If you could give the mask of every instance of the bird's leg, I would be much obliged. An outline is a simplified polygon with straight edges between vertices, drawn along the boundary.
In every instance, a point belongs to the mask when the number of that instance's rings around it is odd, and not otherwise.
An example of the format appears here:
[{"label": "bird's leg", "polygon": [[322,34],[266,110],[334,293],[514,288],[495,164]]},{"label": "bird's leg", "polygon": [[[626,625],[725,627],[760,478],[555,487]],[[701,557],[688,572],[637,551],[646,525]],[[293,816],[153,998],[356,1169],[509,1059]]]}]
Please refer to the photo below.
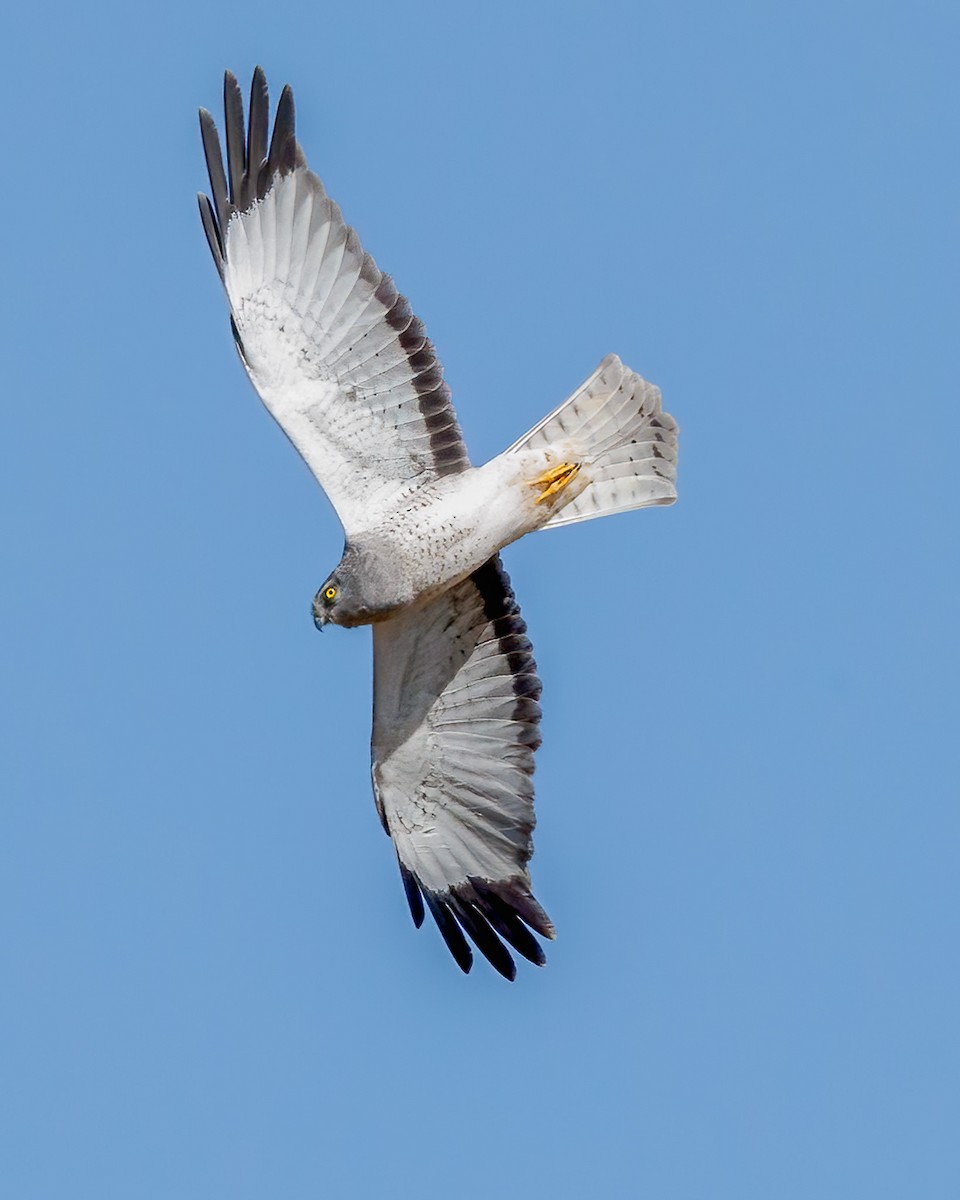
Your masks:
[{"label": "bird's leg", "polygon": [[540,494],[536,497],[535,503],[540,504],[552,498],[564,489],[576,476],[580,469],[580,463],[561,463],[549,469],[535,479],[528,482],[528,486],[541,488]]}]

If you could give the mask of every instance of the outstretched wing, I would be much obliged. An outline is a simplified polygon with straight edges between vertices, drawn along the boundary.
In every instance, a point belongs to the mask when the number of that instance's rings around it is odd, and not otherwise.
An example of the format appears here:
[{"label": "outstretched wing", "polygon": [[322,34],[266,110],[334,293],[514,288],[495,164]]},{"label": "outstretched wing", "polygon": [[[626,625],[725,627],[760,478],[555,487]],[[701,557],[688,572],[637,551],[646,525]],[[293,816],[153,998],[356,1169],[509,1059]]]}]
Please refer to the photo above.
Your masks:
[{"label": "outstretched wing", "polygon": [[406,894],[416,925],[422,924],[425,899],[455,960],[467,972],[473,959],[464,931],[500,973],[513,980],[516,967],[503,941],[538,966],[546,960],[530,929],[552,939],[553,925],[533,897],[526,865],[532,853],[534,752],[539,745],[540,685],[525,625],[498,556],[493,558],[468,578],[439,597],[414,606],[385,622],[374,624],[374,715],[372,749],[374,791],[381,820],[395,843]]},{"label": "outstretched wing", "polygon": [[233,331],[242,360],[258,393],[320,482],[337,511],[347,535],[366,527],[404,483],[463,470],[470,464],[439,362],[422,325],[387,275],[381,273],[305,161],[295,136],[293,94],[287,86],[281,96],[268,149],[269,101],[263,71],[254,72],[246,137],[241,93],[234,75],[226,73],[224,83],[226,170],[213,117],[201,109],[201,130],[213,197],[199,196],[203,226],[231,306]]}]

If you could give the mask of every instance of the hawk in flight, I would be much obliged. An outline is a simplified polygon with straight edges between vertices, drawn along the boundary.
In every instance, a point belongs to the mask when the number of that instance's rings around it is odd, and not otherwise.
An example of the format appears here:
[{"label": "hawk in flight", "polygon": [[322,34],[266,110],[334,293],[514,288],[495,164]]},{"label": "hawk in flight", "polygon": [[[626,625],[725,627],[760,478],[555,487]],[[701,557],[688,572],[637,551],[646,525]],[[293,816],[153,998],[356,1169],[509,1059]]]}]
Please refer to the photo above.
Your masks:
[{"label": "hawk in flight", "polygon": [[374,652],[372,785],[380,820],[395,846],[407,900],[417,927],[429,909],[454,959],[465,972],[473,965],[469,938],[503,976],[515,978],[511,949],[539,966],[546,960],[534,933],[552,939],[555,929],[532,893],[527,865],[532,853],[534,752],[538,748],[541,686],[525,625],[497,551],[529,532],[674,500],[678,431],[656,388],[609,355],[571,397],[500,455],[479,468],[471,465],[433,345],[389,275],[380,271],[306,162],[295,135],[293,92],[283,88],[270,137],[268,87],[259,67],[253,77],[247,122],[237,80],[225,74],[225,163],[213,117],[201,109],[200,124],[212,195],[198,197],[204,230],[230,305],[232,331],[241,360],[263,402],[302,456],[335,507],[346,534],[342,559],[313,598],[315,625],[372,625]]}]

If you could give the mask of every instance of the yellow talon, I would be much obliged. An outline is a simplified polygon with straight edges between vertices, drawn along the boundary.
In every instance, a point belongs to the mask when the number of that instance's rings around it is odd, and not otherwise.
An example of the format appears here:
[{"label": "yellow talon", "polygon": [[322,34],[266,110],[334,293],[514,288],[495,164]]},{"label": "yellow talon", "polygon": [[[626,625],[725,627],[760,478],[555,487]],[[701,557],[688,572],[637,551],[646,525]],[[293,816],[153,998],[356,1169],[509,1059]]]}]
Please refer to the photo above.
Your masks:
[{"label": "yellow talon", "polygon": [[545,472],[535,479],[529,482],[529,486],[541,488],[541,494],[536,498],[535,503],[540,504],[550,499],[564,489],[576,476],[580,469],[580,463],[561,463]]}]

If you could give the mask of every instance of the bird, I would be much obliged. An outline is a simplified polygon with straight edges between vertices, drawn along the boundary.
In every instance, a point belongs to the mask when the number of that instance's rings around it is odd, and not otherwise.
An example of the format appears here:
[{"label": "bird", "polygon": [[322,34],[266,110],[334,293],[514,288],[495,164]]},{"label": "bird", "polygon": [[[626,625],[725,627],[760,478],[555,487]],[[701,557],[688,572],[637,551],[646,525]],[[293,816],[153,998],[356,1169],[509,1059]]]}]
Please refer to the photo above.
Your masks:
[{"label": "bird", "polygon": [[337,512],[344,531],[343,556],[312,599],[316,627],[372,625],[374,664],[371,771],[376,811],[395,848],[405,898],[418,929],[429,911],[458,967],[471,971],[472,944],[504,978],[516,978],[514,953],[539,966],[547,961],[539,938],[554,939],[555,927],[533,894],[528,864],[532,854],[534,755],[540,744],[541,684],[527,629],[499,552],[528,532],[675,501],[678,425],[663,409],[660,390],[610,354],[563,403],[502,453],[481,466],[472,466],[433,344],[391,277],[380,270],[309,167],[296,137],[293,90],[283,87],[270,133],[270,102],[264,71],[254,69],[247,115],[236,76],[224,75],[224,157],[213,115],[201,108],[199,125],[212,195],[198,194],[202,225],[228,301],[232,335],[242,363],[260,398],[311,470]]}]

